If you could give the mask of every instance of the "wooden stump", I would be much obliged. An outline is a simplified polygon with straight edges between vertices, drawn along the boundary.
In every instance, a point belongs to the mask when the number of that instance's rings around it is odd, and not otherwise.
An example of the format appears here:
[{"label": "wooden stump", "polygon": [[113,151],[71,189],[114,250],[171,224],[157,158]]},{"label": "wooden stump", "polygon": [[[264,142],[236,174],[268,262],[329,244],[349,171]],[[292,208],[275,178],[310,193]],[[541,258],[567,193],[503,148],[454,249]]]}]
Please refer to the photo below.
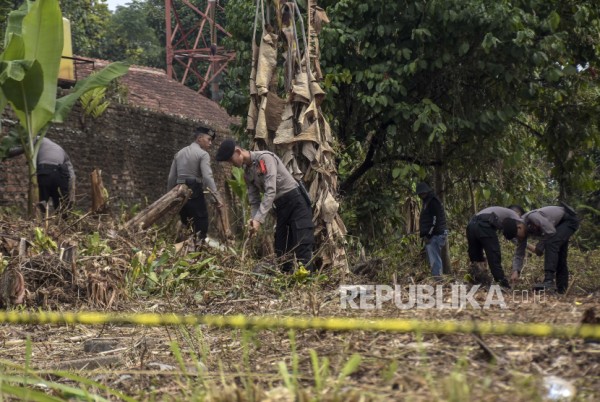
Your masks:
[{"label": "wooden stump", "polygon": [[99,213],[103,212],[106,208],[108,204],[108,193],[103,184],[101,176],[101,170],[97,169],[94,169],[91,174],[91,183],[92,213]]}]

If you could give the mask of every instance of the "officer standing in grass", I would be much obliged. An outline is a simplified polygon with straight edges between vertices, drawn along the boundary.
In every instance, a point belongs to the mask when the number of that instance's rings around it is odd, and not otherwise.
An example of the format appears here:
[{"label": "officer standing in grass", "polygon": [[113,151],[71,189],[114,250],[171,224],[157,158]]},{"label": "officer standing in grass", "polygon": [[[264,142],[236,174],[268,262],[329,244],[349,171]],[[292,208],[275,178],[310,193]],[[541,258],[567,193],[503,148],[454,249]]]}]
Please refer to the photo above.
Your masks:
[{"label": "officer standing in grass", "polygon": [[[251,209],[251,218],[248,223],[249,231],[251,235],[257,232],[263,223],[269,211],[274,207],[276,214],[276,226],[274,248],[279,258],[293,251],[297,260],[309,271],[314,271],[314,266],[312,262],[312,254],[314,242],[314,226],[312,220],[312,212],[308,196],[289,172],[278,156],[268,151],[250,151],[237,146],[234,140],[226,139],[221,143],[215,159],[220,162],[226,161],[237,167],[244,167],[245,177]],[[287,259],[282,266],[282,272],[292,272],[293,266],[291,259]]]},{"label": "officer standing in grass", "polygon": [[185,225],[192,225],[196,241],[202,242],[206,238],[208,229],[208,211],[203,190],[205,185],[215,197],[214,201],[217,208],[222,208],[223,204],[217,190],[210,165],[210,156],[208,151],[215,137],[214,131],[204,127],[197,127],[193,133],[193,142],[179,151],[175,156],[171,166],[168,181],[168,191],[178,184],[186,184],[192,191],[192,195],[180,211],[181,222]]},{"label": "officer standing in grass", "polygon": [[555,290],[559,293],[565,293],[568,288],[569,274],[567,263],[569,240],[579,227],[579,221],[574,210],[565,204],[561,206],[548,206],[530,211],[522,216],[529,234],[541,238],[535,247],[536,255],[541,256],[545,254],[544,261],[544,281],[533,286],[535,290]]},{"label": "officer standing in grass", "polygon": [[471,262],[471,275],[475,282],[486,282],[479,278],[486,270],[486,260],[484,256],[484,250],[493,279],[503,287],[510,288],[510,284],[506,278],[501,263],[501,250],[497,232],[501,231],[507,240],[518,239],[517,247],[514,255],[512,267],[513,273],[511,279],[516,282],[523,266],[526,247],[526,227],[519,213],[514,211],[523,209],[517,206],[512,206],[508,208],[493,206],[482,210],[472,217],[466,229],[469,258]]},{"label": "officer standing in grass", "polygon": [[443,246],[445,245],[447,236],[446,217],[443,205],[436,195],[431,187],[425,182],[417,183],[416,192],[421,199],[423,204],[420,216],[419,226],[420,236],[423,240],[434,279],[441,281],[443,270],[441,254]]}]

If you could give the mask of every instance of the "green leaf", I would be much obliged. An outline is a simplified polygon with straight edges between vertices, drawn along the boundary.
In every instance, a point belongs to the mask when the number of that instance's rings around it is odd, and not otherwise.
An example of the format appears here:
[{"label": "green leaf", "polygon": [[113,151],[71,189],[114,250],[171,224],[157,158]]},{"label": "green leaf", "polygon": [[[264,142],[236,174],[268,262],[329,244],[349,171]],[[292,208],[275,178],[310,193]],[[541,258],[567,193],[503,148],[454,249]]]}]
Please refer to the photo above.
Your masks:
[{"label": "green leaf", "polygon": [[17,34],[10,34],[7,46],[2,54],[1,59],[3,61],[9,61],[20,60],[24,59],[25,55],[25,47],[22,36]]},{"label": "green leaf", "polygon": [[41,99],[44,89],[44,78],[41,64],[36,60],[28,70],[25,75],[21,80],[17,81],[8,77],[2,85],[2,90],[8,101],[12,106],[21,124],[24,128],[29,126],[29,118]]},{"label": "green leaf", "polygon": [[413,132],[417,132],[419,130],[421,123],[421,121],[422,120],[418,119],[414,122],[413,127]]},{"label": "green leaf", "polygon": [[[31,120],[30,133],[35,135],[51,120],[55,110],[58,74],[63,46],[63,23],[61,11],[57,0],[35,1],[27,15],[22,20],[22,35],[25,46],[25,59],[38,61],[42,69],[42,78],[43,90],[36,105],[31,111]],[[36,87],[39,84],[31,82]],[[30,88],[25,87],[25,92]]]},{"label": "green leaf", "polygon": [[549,24],[552,31],[556,31],[558,28],[561,20],[560,16],[556,11],[552,11],[549,16],[548,19]]},{"label": "green leaf", "polygon": [[394,168],[392,172],[392,177],[395,179],[399,177],[402,171],[400,168]]},{"label": "green leaf", "polygon": [[549,68],[546,72],[546,78],[551,82],[555,82],[559,80],[562,76],[562,72],[557,68]]},{"label": "green leaf", "polygon": [[51,396],[39,391],[30,389],[29,387],[18,386],[14,386],[10,385],[3,381],[0,385],[0,393],[3,395],[10,395],[17,398],[19,400],[27,400],[43,402],[48,402],[63,401],[63,399],[54,397]]},{"label": "green leaf", "polygon": [[122,62],[116,62],[110,64],[103,69],[81,81],[79,81],[73,90],[73,92],[57,100],[56,110],[52,122],[64,122],[69,112],[75,103],[83,94],[92,89],[108,85],[113,80],[126,74],[129,68],[129,64]]},{"label": "green leaf", "polygon": [[22,81],[33,64],[33,61],[21,60],[17,60],[15,61],[10,61],[2,64],[2,70],[0,73],[0,83],[5,83],[9,79],[19,82]]},{"label": "green leaf", "polygon": [[470,48],[470,46],[468,42],[462,42],[462,43],[459,48],[459,55],[461,56],[466,54]]},{"label": "green leaf", "polygon": [[344,366],[341,371],[338,379],[341,380],[345,379],[348,376],[355,372],[358,368],[362,360],[360,355],[358,354],[353,354],[349,360]]},{"label": "green leaf", "polygon": [[22,29],[22,24],[23,18],[27,15],[28,11],[29,2],[25,0],[18,9],[9,13],[7,21],[6,31],[4,39],[4,47],[7,48],[13,34],[21,35]]},{"label": "green leaf", "polygon": [[484,37],[483,41],[482,42],[482,47],[486,53],[490,53],[489,52],[493,47],[494,49],[499,42],[500,44],[500,40],[493,35],[492,33],[488,32]]}]

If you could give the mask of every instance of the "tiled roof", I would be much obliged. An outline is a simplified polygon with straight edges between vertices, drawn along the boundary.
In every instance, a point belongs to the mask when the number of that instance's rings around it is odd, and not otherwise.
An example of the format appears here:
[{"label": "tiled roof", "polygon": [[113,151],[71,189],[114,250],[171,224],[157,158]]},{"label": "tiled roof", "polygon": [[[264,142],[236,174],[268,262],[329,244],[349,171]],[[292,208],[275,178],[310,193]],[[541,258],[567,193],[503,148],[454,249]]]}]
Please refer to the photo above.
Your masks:
[{"label": "tiled roof", "polygon": [[[129,105],[156,111],[200,122],[216,129],[228,130],[232,124],[239,124],[239,120],[229,115],[226,110],[215,102],[174,80],[168,77],[164,70],[148,67],[132,65],[126,75],[120,78],[119,82],[128,88],[127,101]],[[105,60],[84,58],[77,59],[89,61],[92,63],[76,63],[76,76],[80,79],[89,75],[92,71],[101,69],[111,62]]]}]

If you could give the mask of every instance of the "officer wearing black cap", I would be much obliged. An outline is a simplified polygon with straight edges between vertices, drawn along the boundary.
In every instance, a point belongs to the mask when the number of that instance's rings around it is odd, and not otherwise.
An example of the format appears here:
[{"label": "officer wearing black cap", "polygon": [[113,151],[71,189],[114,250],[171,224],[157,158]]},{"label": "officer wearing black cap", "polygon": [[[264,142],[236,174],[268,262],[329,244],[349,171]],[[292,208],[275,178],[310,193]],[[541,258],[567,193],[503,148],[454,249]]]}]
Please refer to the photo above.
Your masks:
[{"label": "officer wearing black cap", "polygon": [[193,142],[188,146],[183,148],[176,154],[172,163],[168,179],[168,191],[178,184],[186,184],[193,192],[191,197],[180,211],[181,222],[187,225],[191,223],[197,240],[202,241],[206,238],[208,227],[208,213],[203,188],[207,187],[215,198],[216,207],[220,209],[223,205],[215,184],[212,170],[210,166],[210,156],[208,152],[216,133],[212,130],[204,127],[197,127],[193,133]]},{"label": "officer wearing black cap", "polygon": [[500,230],[507,240],[517,239],[518,243],[514,256],[512,266],[513,274],[512,279],[516,280],[522,269],[524,261],[526,246],[526,227],[519,214],[515,211],[521,207],[515,206],[508,208],[495,206],[484,209],[471,218],[466,230],[469,258],[471,262],[471,272],[473,277],[477,281],[473,272],[486,271],[485,265],[484,250],[494,280],[502,286],[509,289],[510,285],[505,276],[501,262],[501,250],[497,234]]},{"label": "officer wearing black cap", "polygon": [[[293,250],[296,258],[308,271],[313,271],[314,267],[312,263],[312,251],[314,243],[314,228],[311,208],[298,183],[288,171],[278,156],[268,151],[249,151],[237,146],[234,140],[226,139],[221,143],[215,159],[220,162],[225,161],[232,163],[235,167],[244,167],[252,218],[247,222],[251,235],[257,232],[270,210],[274,205],[277,219],[275,237],[275,252],[280,258]],[[292,272],[292,261],[286,260],[281,268],[285,272]]]}]

